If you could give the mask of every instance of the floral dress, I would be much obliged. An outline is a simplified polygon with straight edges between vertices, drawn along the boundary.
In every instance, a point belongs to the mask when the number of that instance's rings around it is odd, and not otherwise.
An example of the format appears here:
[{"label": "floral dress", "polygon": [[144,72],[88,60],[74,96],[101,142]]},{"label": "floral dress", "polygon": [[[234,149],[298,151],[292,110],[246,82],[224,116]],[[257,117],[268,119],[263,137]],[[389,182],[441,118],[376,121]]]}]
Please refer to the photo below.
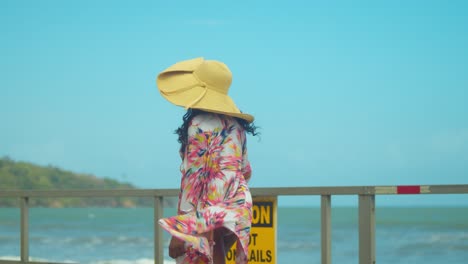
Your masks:
[{"label": "floral dress", "polygon": [[181,173],[182,171],[181,189],[178,206],[178,215],[158,220],[159,224],[172,235],[184,241],[187,249],[186,254],[177,259],[177,263],[212,263],[213,252],[206,234],[218,228],[224,227],[237,236],[236,263],[241,264],[247,263],[248,249],[252,212],[251,213],[252,199],[247,183],[251,174],[251,168],[247,158],[246,141],[246,134],[243,128],[234,118],[210,113],[203,113],[194,117],[189,125],[188,132],[188,142],[185,152],[182,156]]}]

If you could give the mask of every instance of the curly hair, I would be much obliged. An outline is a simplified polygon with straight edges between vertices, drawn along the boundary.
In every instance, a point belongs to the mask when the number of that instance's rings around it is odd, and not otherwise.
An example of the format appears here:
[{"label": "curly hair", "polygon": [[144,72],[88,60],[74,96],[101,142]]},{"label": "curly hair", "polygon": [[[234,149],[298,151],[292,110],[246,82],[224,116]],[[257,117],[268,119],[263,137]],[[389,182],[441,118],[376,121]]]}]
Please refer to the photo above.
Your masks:
[{"label": "curly hair", "polygon": [[[183,117],[183,121],[182,125],[175,130],[174,133],[178,135],[178,141],[181,145],[180,150],[182,152],[184,151],[187,145],[188,141],[188,128],[191,120],[197,115],[204,112],[203,110],[193,109],[189,108]],[[250,123],[243,119],[235,117],[236,121],[243,127],[246,132],[254,136],[259,135],[258,128],[254,123]]]}]

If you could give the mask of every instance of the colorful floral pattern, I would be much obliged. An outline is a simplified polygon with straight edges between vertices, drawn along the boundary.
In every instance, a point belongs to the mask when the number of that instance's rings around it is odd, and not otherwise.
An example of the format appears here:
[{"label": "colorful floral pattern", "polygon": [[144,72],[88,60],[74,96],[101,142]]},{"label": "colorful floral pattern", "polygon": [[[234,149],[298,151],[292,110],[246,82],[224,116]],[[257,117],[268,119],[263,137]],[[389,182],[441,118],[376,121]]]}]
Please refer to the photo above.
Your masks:
[{"label": "colorful floral pattern", "polygon": [[244,130],[235,119],[227,116],[208,113],[204,113],[193,117],[188,129],[188,143],[187,148],[183,154],[181,167],[182,177],[177,216],[160,219],[159,224],[172,235],[186,242],[187,253],[176,261],[180,263],[212,263],[212,257],[211,247],[205,235],[214,229],[224,227],[238,237],[236,263],[241,264],[247,263],[248,249],[252,212],[251,214],[252,200],[247,183],[251,174],[251,168],[247,158],[246,135]]}]

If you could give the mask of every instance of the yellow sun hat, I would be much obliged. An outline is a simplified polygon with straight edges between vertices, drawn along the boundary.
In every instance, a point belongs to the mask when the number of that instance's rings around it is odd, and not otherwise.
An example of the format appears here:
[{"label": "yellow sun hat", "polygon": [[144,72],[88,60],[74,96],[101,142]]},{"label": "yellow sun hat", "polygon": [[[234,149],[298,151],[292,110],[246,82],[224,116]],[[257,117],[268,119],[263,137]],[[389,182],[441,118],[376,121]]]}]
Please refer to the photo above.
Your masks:
[{"label": "yellow sun hat", "polygon": [[176,105],[186,108],[198,109],[210,112],[218,113],[240,118],[252,123],[255,118],[251,115],[242,113],[228,95],[228,91],[232,81],[232,74],[228,67],[222,62],[211,60],[205,60],[201,57],[176,63],[163,71],[158,75],[156,80],[157,86],[162,96],[170,102]]}]

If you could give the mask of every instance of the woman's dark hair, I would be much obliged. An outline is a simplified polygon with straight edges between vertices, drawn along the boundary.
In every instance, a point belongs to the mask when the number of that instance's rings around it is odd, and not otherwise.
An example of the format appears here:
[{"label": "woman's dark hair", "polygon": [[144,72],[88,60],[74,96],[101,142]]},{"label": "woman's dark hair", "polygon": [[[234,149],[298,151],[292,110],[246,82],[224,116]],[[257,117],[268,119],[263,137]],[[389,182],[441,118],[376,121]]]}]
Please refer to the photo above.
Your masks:
[{"label": "woman's dark hair", "polygon": [[[183,122],[181,126],[175,130],[175,134],[179,135],[178,136],[178,142],[181,144],[180,151],[183,152],[188,142],[188,128],[191,120],[197,115],[204,112],[204,111],[196,109],[193,109],[189,108],[183,117]],[[243,119],[239,118],[235,118],[240,125],[244,128],[246,132],[254,136],[259,135],[259,132],[257,132],[257,128],[254,123],[250,123]]]}]

